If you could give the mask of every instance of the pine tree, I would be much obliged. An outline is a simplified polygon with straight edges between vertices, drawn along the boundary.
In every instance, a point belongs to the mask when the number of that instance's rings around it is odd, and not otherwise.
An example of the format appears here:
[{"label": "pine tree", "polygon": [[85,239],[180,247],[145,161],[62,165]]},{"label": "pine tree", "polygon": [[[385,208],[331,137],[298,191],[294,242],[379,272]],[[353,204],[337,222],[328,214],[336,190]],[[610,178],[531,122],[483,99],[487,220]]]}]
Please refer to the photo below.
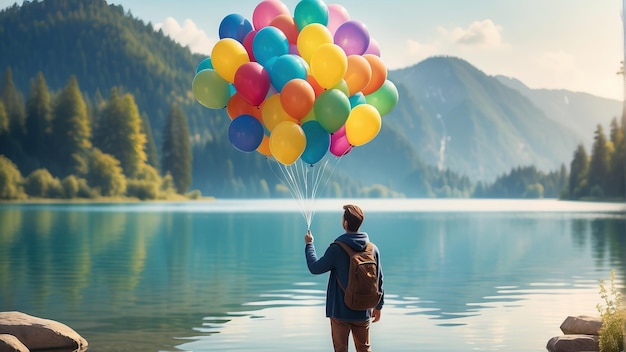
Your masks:
[{"label": "pine tree", "polygon": [[24,108],[23,98],[13,82],[12,72],[10,68],[7,68],[4,79],[1,94],[9,120],[9,127],[12,138],[19,142],[22,140],[24,133],[25,113]]},{"label": "pine tree", "polygon": [[4,104],[0,99],[0,139],[4,136],[8,137],[9,129],[9,121]]},{"label": "pine tree", "polygon": [[167,119],[163,136],[162,159],[162,171],[163,175],[169,173],[173,178],[177,192],[181,194],[186,192],[191,183],[191,167],[192,157],[190,145],[190,138],[186,115],[178,105],[173,105],[170,109]]},{"label": "pine tree", "polygon": [[626,144],[623,127],[625,126],[620,126],[616,118],[611,121],[610,139],[613,146],[614,150],[611,156],[610,164],[610,168],[607,181],[607,188],[608,196],[615,197],[624,198],[626,194],[625,180],[626,156]]},{"label": "pine tree", "polygon": [[105,153],[112,155],[119,161],[124,172],[127,177],[133,177],[146,161],[147,157],[145,152],[146,140],[146,135],[142,131],[142,121],[136,104],[132,95],[126,94],[120,97],[117,93],[117,89],[113,89],[111,95],[99,117],[94,132],[94,145],[100,149]]},{"label": "pine tree", "polygon": [[160,161],[158,157],[158,153],[155,141],[152,132],[152,128],[148,117],[144,114],[142,114],[142,131],[146,136],[146,147],[147,163],[152,166],[157,170],[161,169],[160,168]]},{"label": "pine tree", "polygon": [[51,158],[54,162],[55,168],[51,170],[55,176],[63,176],[71,174],[83,175],[87,172],[88,166],[88,161],[87,157],[91,147],[91,126],[89,118],[87,114],[87,108],[81,93],[75,76],[72,76],[66,86],[60,93],[56,99],[53,111],[52,129],[53,141],[50,146],[52,150]]},{"label": "pine tree", "polygon": [[581,142],[574,153],[570,168],[568,193],[571,199],[578,199],[586,194],[587,190],[587,180],[589,169],[589,158],[583,144]]},{"label": "pine tree", "polygon": [[607,184],[606,182],[609,171],[611,154],[611,149],[607,143],[607,140],[601,125],[598,125],[595,133],[590,162],[589,166],[588,183],[589,195],[596,197],[604,197],[607,193]]},{"label": "pine tree", "polygon": [[50,140],[51,106],[51,102],[50,93],[43,74],[39,72],[35,81],[31,81],[31,87],[26,106],[25,139],[25,150],[32,156],[41,163],[47,159],[47,150]]},{"label": "pine tree", "polygon": [[6,115],[6,120],[8,129],[5,134],[0,132],[0,154],[4,154],[6,157],[15,162],[18,168],[22,168],[27,161],[26,155],[22,147],[24,135],[24,106],[22,96],[16,87],[13,81],[11,68],[7,68],[2,86],[0,89],[0,100],[3,104]]}]

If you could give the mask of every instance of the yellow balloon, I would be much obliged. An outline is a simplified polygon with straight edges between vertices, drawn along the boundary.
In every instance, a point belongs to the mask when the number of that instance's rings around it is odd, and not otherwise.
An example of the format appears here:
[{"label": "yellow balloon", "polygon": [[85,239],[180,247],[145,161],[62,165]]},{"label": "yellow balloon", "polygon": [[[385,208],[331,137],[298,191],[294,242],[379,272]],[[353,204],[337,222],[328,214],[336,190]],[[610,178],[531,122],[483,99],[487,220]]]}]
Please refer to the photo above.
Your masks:
[{"label": "yellow balloon", "polygon": [[297,122],[297,120],[293,118],[286,112],[282,106],[279,93],[276,93],[267,98],[263,104],[261,112],[263,124],[270,132],[279,124],[284,121]]},{"label": "yellow balloon", "polygon": [[212,63],[215,70],[220,76],[230,83],[234,82],[235,73],[240,66],[250,61],[248,54],[243,45],[236,40],[231,38],[224,38],[216,43],[212,50],[211,57]]},{"label": "yellow balloon", "polygon": [[374,106],[367,104],[360,104],[352,109],[345,124],[346,136],[350,144],[354,146],[361,146],[373,140],[378,134],[381,128],[382,123],[380,114]]},{"label": "yellow balloon", "polygon": [[308,63],[309,63],[313,54],[322,44],[333,43],[333,37],[327,27],[319,23],[313,23],[304,27],[299,34],[296,43],[299,55]]},{"label": "yellow balloon", "polygon": [[330,44],[326,43],[319,47],[315,52],[311,58],[310,66],[312,75],[321,87],[328,89],[332,88],[342,80],[347,70],[348,62],[346,55],[342,48],[334,44]]},{"label": "yellow balloon", "polygon": [[297,123],[289,121],[284,121],[275,127],[271,133],[269,139],[269,146],[271,153],[274,157],[278,161],[285,165],[290,165],[298,160],[304,151],[306,146],[306,137],[304,132],[301,127]]}]

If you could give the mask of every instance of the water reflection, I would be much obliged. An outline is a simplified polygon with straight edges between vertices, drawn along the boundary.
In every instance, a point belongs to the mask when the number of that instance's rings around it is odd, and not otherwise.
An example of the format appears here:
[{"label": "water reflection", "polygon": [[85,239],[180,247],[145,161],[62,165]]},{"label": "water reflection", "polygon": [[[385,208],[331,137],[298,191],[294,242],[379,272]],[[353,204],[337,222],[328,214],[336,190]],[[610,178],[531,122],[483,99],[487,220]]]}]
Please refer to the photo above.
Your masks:
[{"label": "water reflection", "polygon": [[[119,206],[90,206],[42,205],[0,207],[0,310],[17,310],[66,322],[86,337],[95,351],[119,350],[276,350],[278,336],[284,350],[328,350],[328,321],[324,318],[323,305],[327,276],[311,276],[306,269],[303,256],[304,223],[298,212],[212,211],[189,205],[169,206],[139,204]],[[609,271],[615,268],[619,284],[625,281],[626,224],[623,213],[437,212],[405,212],[369,211],[364,226],[381,250],[386,278],[387,302],[384,319],[375,329],[376,340],[393,350],[463,350],[472,349],[523,350],[544,349],[545,343],[568,314],[595,314],[599,278],[608,278]],[[317,213],[313,226],[319,252],[339,234],[339,212]],[[520,342],[519,331],[524,331],[525,340]]]}]

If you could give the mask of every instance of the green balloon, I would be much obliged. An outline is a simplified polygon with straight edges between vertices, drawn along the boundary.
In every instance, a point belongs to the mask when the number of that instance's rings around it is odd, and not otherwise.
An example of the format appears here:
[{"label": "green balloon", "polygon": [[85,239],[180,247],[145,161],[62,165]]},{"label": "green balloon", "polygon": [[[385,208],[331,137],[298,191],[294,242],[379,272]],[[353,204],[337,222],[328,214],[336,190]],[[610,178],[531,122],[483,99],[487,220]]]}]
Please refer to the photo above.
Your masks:
[{"label": "green balloon", "polygon": [[218,75],[219,74],[213,69],[204,69],[195,74],[192,84],[192,89],[195,97],[199,103],[208,108],[219,109],[226,107],[230,98],[230,90],[229,83]]},{"label": "green balloon", "polygon": [[325,130],[330,133],[333,133],[339,130],[345,123],[350,113],[351,109],[349,98],[341,91],[337,89],[329,89],[322,93],[316,100],[313,108],[316,119]]},{"label": "green balloon", "polygon": [[386,80],[380,88],[374,92],[370,94],[365,96],[366,102],[371,105],[375,107],[379,112],[381,116],[385,115],[393,110],[393,108],[397,105],[399,98],[398,90],[394,84],[390,81]]}]

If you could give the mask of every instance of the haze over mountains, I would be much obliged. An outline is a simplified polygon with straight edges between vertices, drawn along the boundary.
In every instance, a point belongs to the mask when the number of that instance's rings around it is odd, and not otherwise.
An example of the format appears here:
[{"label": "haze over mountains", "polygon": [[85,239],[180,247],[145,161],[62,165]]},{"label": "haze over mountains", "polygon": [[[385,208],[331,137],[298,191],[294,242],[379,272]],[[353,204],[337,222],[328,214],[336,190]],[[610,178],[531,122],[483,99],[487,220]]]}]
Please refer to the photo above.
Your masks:
[{"label": "haze over mountains", "polygon": [[[461,58],[449,57],[433,57],[405,69],[390,71],[389,78],[399,88],[400,100],[395,109],[383,118],[383,128],[377,138],[365,146],[356,148],[342,159],[339,174],[363,185],[381,184],[394,189],[406,187],[408,177],[424,170],[448,169],[476,181],[490,181],[518,166],[535,165],[539,170],[552,171],[564,164],[568,167],[577,144],[582,143],[590,147],[597,123],[607,128],[611,119],[621,115],[622,102],[576,92],[530,89],[514,78],[488,76]],[[196,102],[190,89],[196,66],[204,57],[192,53],[139,19],[120,6],[109,5],[103,0],[46,0],[15,5],[0,12],[0,69],[11,68],[16,86],[26,95],[32,78],[42,71],[51,90],[60,90],[72,75],[76,76],[82,90],[89,99],[106,97],[114,86],[134,95],[140,111],[150,121],[157,146],[161,144],[161,132],[171,103],[181,104],[188,117],[194,150],[194,174],[192,187],[211,192],[218,186],[206,186],[211,178],[269,176],[263,155],[240,153],[230,146],[227,135],[228,118],[224,111],[206,109]]]}]

